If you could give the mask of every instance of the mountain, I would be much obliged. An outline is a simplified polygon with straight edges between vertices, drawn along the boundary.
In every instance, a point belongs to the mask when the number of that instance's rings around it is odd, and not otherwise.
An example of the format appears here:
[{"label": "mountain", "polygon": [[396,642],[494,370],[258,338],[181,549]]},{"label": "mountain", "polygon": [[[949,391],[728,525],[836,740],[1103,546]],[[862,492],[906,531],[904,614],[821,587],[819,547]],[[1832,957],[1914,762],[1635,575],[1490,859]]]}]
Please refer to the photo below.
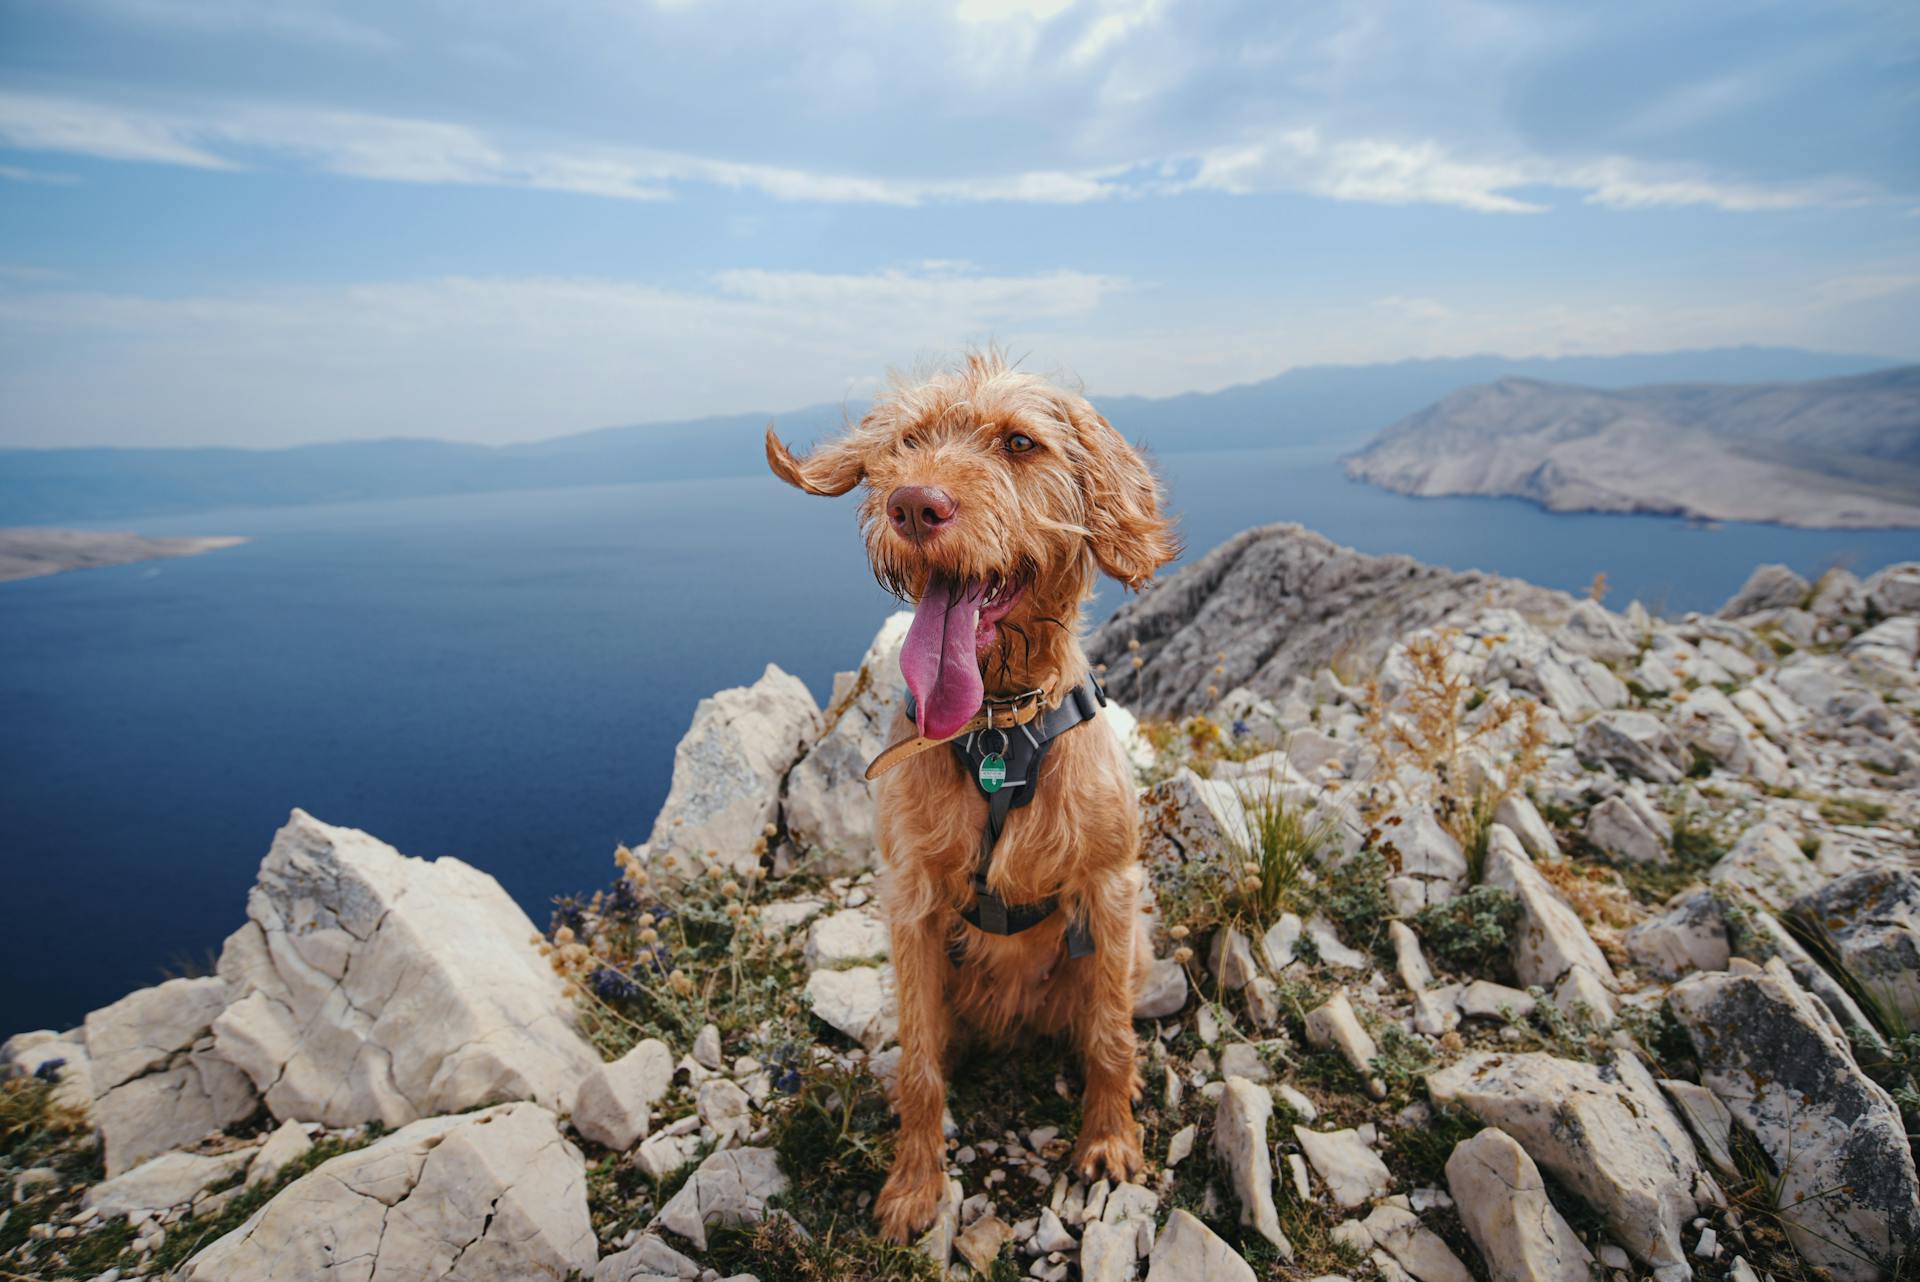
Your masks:
[{"label": "mountain", "polygon": [[1828,528],[1920,527],[1920,365],[1843,378],[1741,386],[1680,384],[1612,391],[1511,378],[1458,392],[1392,426],[1345,463],[1350,475],[1402,493],[1421,495],[1503,495],[1527,498],[1555,511],[1645,512]]},{"label": "mountain", "polygon": [[[495,447],[414,438],[355,441],[280,449],[201,448],[0,450],[0,524],[43,524],[184,513],[230,508],[755,474],[763,468],[759,436],[771,419],[788,438],[802,442],[828,433],[864,407],[856,403],[601,429],[529,443]],[[1654,381],[1773,382],[1861,373],[1889,365],[1885,358],[1746,347],[1646,355],[1516,359],[1490,355],[1381,364],[1302,367],[1258,383],[1165,398],[1095,397],[1102,410],[1125,434],[1163,452],[1357,443],[1380,428],[1464,387],[1508,376],[1575,381],[1597,387],[1625,387]]]}]

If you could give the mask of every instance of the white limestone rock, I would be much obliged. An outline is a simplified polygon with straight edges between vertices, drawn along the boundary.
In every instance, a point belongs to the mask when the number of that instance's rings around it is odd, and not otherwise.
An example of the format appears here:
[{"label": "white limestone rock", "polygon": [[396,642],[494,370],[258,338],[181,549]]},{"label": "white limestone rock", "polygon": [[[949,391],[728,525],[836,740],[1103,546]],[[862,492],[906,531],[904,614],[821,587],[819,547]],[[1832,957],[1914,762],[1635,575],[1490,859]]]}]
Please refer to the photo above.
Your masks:
[{"label": "white limestone rock", "polygon": [[703,1273],[699,1264],[673,1249],[657,1236],[644,1233],[627,1248],[602,1258],[595,1269],[594,1282],[697,1282]]},{"label": "white limestone rock", "polygon": [[1463,1016],[1470,1018],[1489,1019],[1507,1022],[1526,1019],[1536,1007],[1537,1000],[1526,991],[1484,980],[1475,980],[1461,986],[1454,995],[1455,1004]]},{"label": "white limestone rock", "polygon": [[1216,931],[1211,942],[1209,954],[1209,969],[1224,988],[1234,991],[1244,988],[1257,972],[1251,949],[1245,935],[1235,927],[1225,926]]},{"label": "white limestone rock", "polygon": [[1229,1170],[1230,1180],[1240,1206],[1240,1223],[1252,1228],[1279,1250],[1283,1258],[1292,1261],[1293,1248],[1280,1229],[1273,1193],[1274,1176],[1267,1134],[1273,1099],[1264,1087],[1240,1077],[1227,1077],[1217,1107],[1214,1132],[1214,1150]]},{"label": "white limestone rock", "polygon": [[1175,1209],[1158,1236],[1151,1254],[1146,1282],[1258,1282],[1253,1269],[1226,1243],[1189,1212]]},{"label": "white limestone rock", "polygon": [[13,1035],[0,1044],[0,1080],[14,1076],[41,1077],[54,1082],[52,1097],[56,1104],[85,1118],[90,1117],[93,1098],[92,1073],[83,1027],[62,1033],[51,1030],[37,1030]]},{"label": "white limestone rock", "polygon": [[1362,1140],[1354,1129],[1318,1132],[1296,1124],[1292,1130],[1307,1160],[1326,1186],[1336,1205],[1346,1209],[1358,1208],[1388,1193],[1393,1185],[1392,1175],[1378,1154]]},{"label": "white limestone rock", "polygon": [[1385,1085],[1375,1074],[1371,1061],[1379,1054],[1377,1045],[1357,1020],[1346,991],[1342,987],[1328,1001],[1305,1016],[1305,1032],[1309,1043],[1317,1048],[1337,1050],[1367,1083],[1369,1092],[1376,1099],[1385,1098]]},{"label": "white limestone rock", "polygon": [[944,1273],[949,1262],[958,1231],[963,1199],[963,1190],[958,1180],[948,1177],[945,1182],[941,1199],[937,1206],[933,1223],[922,1235],[917,1244],[918,1249]]},{"label": "white limestone rock", "polygon": [[1671,838],[1670,827],[1665,833],[1623,795],[1617,795],[1603,800],[1588,813],[1586,835],[1591,843],[1609,855],[1637,863],[1667,863],[1670,859],[1667,843]]},{"label": "white limestone rock", "polygon": [[859,1042],[871,1052],[883,1048],[897,1037],[898,1016],[892,965],[858,966],[843,970],[816,970],[810,975],[803,996],[814,1014],[837,1030]]},{"label": "white limestone rock", "polygon": [[810,927],[802,958],[809,969],[837,969],[856,963],[886,959],[889,952],[889,934],[886,922],[873,909],[862,907],[842,910],[814,921]]},{"label": "white limestone rock", "polygon": [[1574,748],[1581,759],[1611,765],[1624,776],[1643,779],[1655,784],[1672,784],[1681,781],[1690,762],[1681,742],[1663,721],[1644,711],[1611,711],[1599,713],[1581,725]]},{"label": "white limestone rock", "polygon": [[1739,619],[1763,610],[1799,606],[1811,596],[1814,587],[1789,567],[1779,564],[1765,564],[1755,568],[1738,592],[1718,611],[1722,619]]},{"label": "white limestone rock", "polygon": [[392,1126],[501,1100],[532,1099],[555,1111],[570,1107],[580,1080],[600,1059],[576,1030],[574,1012],[559,978],[535,949],[533,924],[494,879],[455,859],[414,860],[358,830],[332,827],[296,809],[264,859],[248,902],[249,923],[227,940],[218,968],[233,1000],[213,1023],[216,1052],[250,1076],[274,1116],[341,1126],[376,1120]]},{"label": "white limestone rock", "polygon": [[1445,1166],[1448,1188],[1466,1229],[1485,1261],[1492,1282],[1589,1282],[1593,1257],[1548,1198],[1540,1171],[1519,1143],[1498,1128],[1489,1127],[1456,1145]]},{"label": "white limestone rock", "polygon": [[1722,909],[1712,890],[1700,889],[1682,895],[1670,903],[1666,912],[1637,924],[1627,932],[1623,942],[1632,963],[1658,977],[1672,979],[1697,971],[1725,970],[1731,954],[1728,934]]},{"label": "white limestone rock", "polygon": [[203,1190],[228,1181],[248,1166],[254,1151],[242,1149],[216,1155],[170,1152],[154,1158],[126,1172],[88,1188],[82,1200],[82,1207],[108,1217],[140,1216],[190,1204]]},{"label": "white limestone rock", "polygon": [[1559,1059],[1544,1053],[1507,1054],[1479,1052],[1427,1077],[1429,1094],[1436,1104],[1461,1106],[1516,1139],[1536,1163],[1598,1210],[1619,1242],[1647,1265],[1679,1275],[1690,1273],[1680,1229],[1696,1212],[1695,1188],[1702,1172],[1693,1142],[1638,1059],[1623,1052],[1601,1065]]},{"label": "white limestone rock", "polygon": [[698,1115],[703,1123],[714,1132],[717,1146],[723,1148],[748,1136],[754,1127],[750,1098],[741,1087],[723,1078],[715,1078],[700,1084],[697,1095]]},{"label": "white limestone rock", "polygon": [[1593,600],[1583,599],[1576,602],[1566,621],[1552,638],[1555,645],[1568,652],[1597,659],[1618,661],[1634,658],[1641,650],[1641,636],[1620,616],[1612,613]]},{"label": "white limestone rock", "polygon": [[1818,889],[1823,880],[1817,867],[1805,854],[1791,835],[1775,824],[1765,823],[1747,829],[1707,875],[1710,882],[1738,887],[1775,911],[1786,908],[1794,899]]},{"label": "white limestone rock", "polygon": [[1496,809],[1493,820],[1514,832],[1528,855],[1536,861],[1563,858],[1556,835],[1530,799],[1516,791],[1504,797]]},{"label": "white limestone rock", "polygon": [[1669,721],[1684,743],[1704,754],[1719,766],[1736,774],[1749,776],[1767,785],[1781,786],[1789,782],[1793,769],[1783,752],[1759,733],[1743,712],[1722,691],[1709,685],[1692,691],[1677,706]]},{"label": "white limestone rock", "polygon": [[1659,1084],[1673,1101],[1676,1111],[1686,1122],[1702,1155],[1723,1176],[1736,1179],[1739,1174],[1731,1154],[1732,1114],[1711,1090],[1696,1083],[1670,1079],[1660,1079]]},{"label": "white limestone rock", "polygon": [[560,1132],[556,1116],[536,1103],[518,1102],[460,1115],[427,1118],[405,1126],[367,1147],[332,1159],[295,1181],[246,1222],[195,1255],[184,1268],[184,1282],[273,1282],[332,1275],[344,1262],[355,1261],[367,1278],[457,1278],[474,1282],[560,1282],[574,1272],[592,1276],[598,1254],[587,1204],[584,1162]]},{"label": "white limestone rock", "polygon": [[781,784],[807,745],[820,735],[822,714],[803,682],[771,664],[752,686],[724,690],[698,702],[689,730],[677,745],[670,789],[647,843],[637,852],[652,870],[669,877],[703,865],[711,849],[736,873],[760,862],[752,846],[774,815]]},{"label": "white limestone rock", "polygon": [[249,1155],[245,1185],[249,1187],[272,1182],[291,1164],[304,1158],[312,1148],[312,1142],[304,1124],[294,1121],[286,1121],[274,1130],[262,1146]]},{"label": "white limestone rock", "polygon": [[582,1078],[573,1102],[571,1123],[582,1136],[615,1152],[625,1152],[649,1134],[650,1108],[670,1091],[674,1069],[671,1050],[661,1040],[649,1038],[639,1042],[618,1060],[596,1066]]},{"label": "white limestone rock", "polygon": [[1843,1282],[1876,1282],[1885,1274],[1880,1265],[1920,1238],[1920,1182],[1900,1114],[1886,1091],[1860,1070],[1850,1048],[1818,1006],[1795,982],[1783,961],[1775,957],[1763,970],[1745,965],[1736,973],[1696,975],[1673,987],[1668,1004],[1694,1041],[1703,1080],[1740,1124],[1756,1138],[1780,1172],[1779,1205],[1796,1250]]},{"label": "white limestone rock", "polygon": [[[1532,864],[1511,831],[1497,824],[1490,826],[1483,879],[1486,884],[1512,892],[1520,901],[1521,921],[1515,940],[1513,960],[1516,974],[1523,984],[1554,990],[1556,1005],[1570,1011],[1577,996],[1601,1019],[1610,1021],[1614,1012],[1608,993],[1618,987],[1612,968],[1572,908]],[[1570,974],[1575,978],[1564,1001],[1560,990]]]},{"label": "white limestone rock", "polygon": [[1437,1234],[1424,1227],[1418,1217],[1407,1207],[1395,1204],[1396,1199],[1378,1205],[1362,1222],[1378,1247],[1386,1252],[1412,1276],[1422,1282],[1473,1282],[1472,1274]]},{"label": "white limestone rock", "polygon": [[902,610],[891,615],[881,627],[855,672],[839,674],[823,721],[825,728],[786,776],[783,804],[786,831],[798,849],[810,853],[812,869],[827,877],[860,871],[876,866],[873,785],[863,777],[867,764],[890,743],[892,726],[902,704],[905,686],[898,657],[913,615]]},{"label": "white limestone rock", "polygon": [[1133,1014],[1134,1019],[1158,1019],[1174,1015],[1184,1008],[1188,998],[1189,990],[1185,967],[1169,958],[1157,958],[1151,964],[1141,984],[1134,1003]]},{"label": "white limestone rock", "polygon": [[1889,565],[1868,578],[1864,585],[1864,593],[1869,604],[1883,616],[1920,615],[1920,562],[1909,561]]},{"label": "white limestone rock", "polygon": [[779,1167],[777,1155],[773,1149],[747,1147],[712,1153],[659,1212],[649,1226],[668,1229],[703,1251],[707,1248],[706,1228],[710,1226],[747,1227],[760,1223],[767,1216],[767,1202],[784,1194],[789,1184]]},{"label": "white limestone rock", "polygon": [[259,1099],[246,1075],[215,1050],[210,1030],[227,998],[227,986],[217,977],[174,980],[135,992],[87,1016],[84,1027],[90,1061],[89,1078],[94,1096],[89,1111],[101,1134],[106,1175],[112,1179],[160,1154],[198,1141],[210,1132],[245,1119],[258,1107]]},{"label": "white limestone rock", "polygon": [[1797,901],[1794,909],[1821,932],[1850,975],[1894,1009],[1909,1027],[1920,1028],[1920,873],[1905,867],[1882,865],[1862,869],[1838,878]]}]

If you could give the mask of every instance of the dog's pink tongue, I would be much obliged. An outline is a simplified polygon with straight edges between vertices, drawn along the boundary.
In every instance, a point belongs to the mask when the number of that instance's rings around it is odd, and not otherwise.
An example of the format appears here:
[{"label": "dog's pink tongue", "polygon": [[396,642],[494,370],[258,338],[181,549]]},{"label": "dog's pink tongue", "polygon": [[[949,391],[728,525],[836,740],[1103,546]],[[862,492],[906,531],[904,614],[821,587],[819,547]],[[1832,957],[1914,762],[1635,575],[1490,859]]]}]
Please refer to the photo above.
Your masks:
[{"label": "dog's pink tongue", "polygon": [[983,591],[977,586],[934,574],[921,597],[901,653],[901,669],[918,710],[918,732],[936,740],[953,736],[979,709],[985,694],[975,649],[979,606]]}]

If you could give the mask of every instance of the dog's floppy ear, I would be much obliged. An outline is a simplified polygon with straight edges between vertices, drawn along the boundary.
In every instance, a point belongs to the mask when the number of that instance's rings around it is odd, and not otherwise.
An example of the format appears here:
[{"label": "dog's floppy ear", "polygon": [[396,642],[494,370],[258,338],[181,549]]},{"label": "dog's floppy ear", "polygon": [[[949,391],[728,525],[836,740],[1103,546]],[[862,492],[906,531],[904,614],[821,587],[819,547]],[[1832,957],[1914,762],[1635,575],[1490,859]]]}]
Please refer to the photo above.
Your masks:
[{"label": "dog's floppy ear", "polygon": [[808,493],[824,496],[838,496],[846,493],[861,481],[864,474],[864,462],[854,444],[844,439],[819,446],[810,456],[797,458],[781,441],[770,424],[766,433],[766,454],[771,471],[782,480]]},{"label": "dog's floppy ear", "polygon": [[1179,555],[1181,546],[1169,520],[1162,516],[1160,486],[1142,456],[1101,416],[1079,398],[1068,398],[1069,416],[1084,452],[1085,462],[1081,481],[1085,494],[1090,551],[1102,571],[1134,590],[1143,587],[1156,571]]}]

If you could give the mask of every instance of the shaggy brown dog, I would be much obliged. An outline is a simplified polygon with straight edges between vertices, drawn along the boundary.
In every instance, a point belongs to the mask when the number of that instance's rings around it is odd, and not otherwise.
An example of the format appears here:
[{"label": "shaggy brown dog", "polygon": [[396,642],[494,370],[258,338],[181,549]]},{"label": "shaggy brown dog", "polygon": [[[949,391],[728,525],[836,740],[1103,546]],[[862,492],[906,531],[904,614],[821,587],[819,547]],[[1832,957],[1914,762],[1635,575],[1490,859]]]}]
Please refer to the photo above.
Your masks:
[{"label": "shaggy brown dog", "polygon": [[[798,459],[768,430],[767,459],[777,476],[812,494],[835,496],[864,485],[860,516],[869,559],[880,582],[919,605],[902,663],[921,725],[896,717],[894,739],[946,738],[981,710],[983,697],[1042,690],[1052,706],[1085,681],[1089,668],[1078,637],[1081,611],[1100,570],[1135,589],[1178,553],[1154,477],[1140,456],[1086,401],[986,353],[916,385],[897,381],[849,433]],[[878,779],[876,823],[897,988],[901,1058],[893,1097],[900,1124],[893,1167],[875,1209],[884,1236],[902,1242],[931,1223],[945,1186],[944,1113],[948,1052],[958,1024],[994,1042],[1068,1031],[1082,1059],[1086,1090],[1074,1166],[1086,1178],[1124,1179],[1139,1172],[1143,1156],[1131,1104],[1139,1089],[1131,1005],[1150,956],[1141,923],[1136,794],[1124,750],[1106,720],[1095,716],[1052,741],[1032,804],[1012,811],[993,854],[988,884],[1010,906],[1057,898],[1059,910],[1020,934],[990,935],[964,922],[988,804],[947,748],[920,752]],[[1093,955],[1069,958],[1065,934],[1070,920],[1091,931]]]}]

